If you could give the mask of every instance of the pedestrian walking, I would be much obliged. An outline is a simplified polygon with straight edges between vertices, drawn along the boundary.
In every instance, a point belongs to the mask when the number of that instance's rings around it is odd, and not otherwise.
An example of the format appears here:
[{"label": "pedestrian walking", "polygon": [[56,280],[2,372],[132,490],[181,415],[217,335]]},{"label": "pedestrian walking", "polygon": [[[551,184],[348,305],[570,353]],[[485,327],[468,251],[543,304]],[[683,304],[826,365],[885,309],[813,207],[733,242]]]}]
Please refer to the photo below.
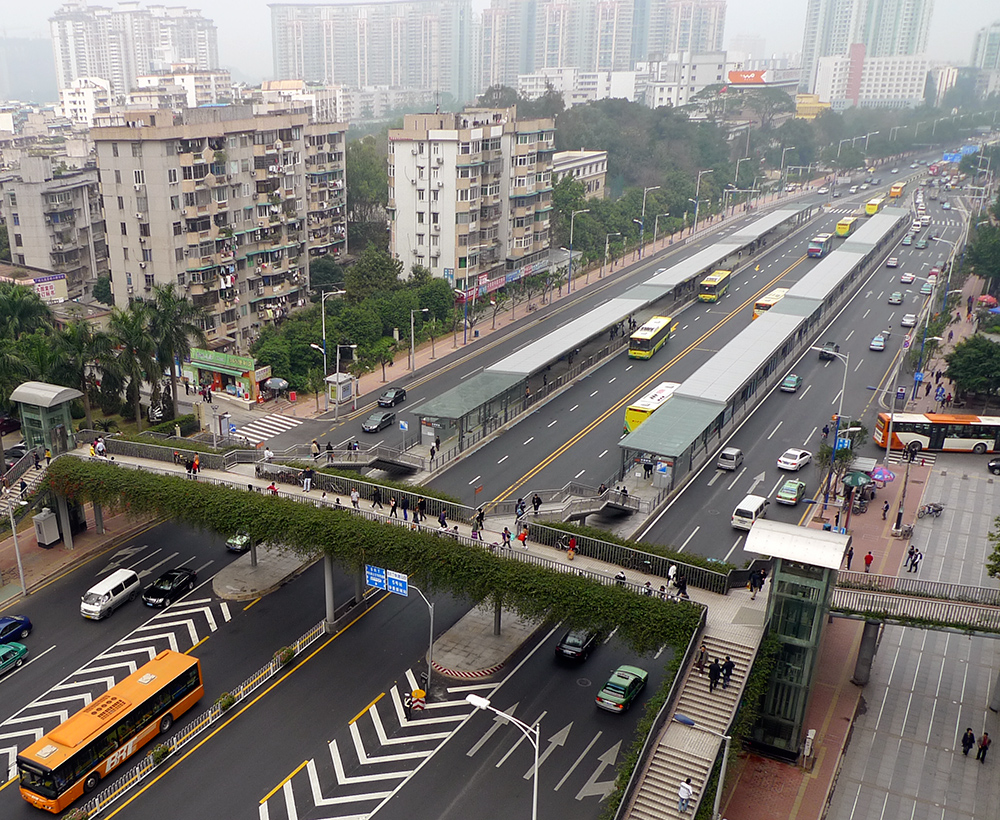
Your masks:
[{"label": "pedestrian walking", "polygon": [[931,386],[930,382],[926,382],[924,386],[925,390],[925,397],[926,399],[929,395],[931,390]]},{"label": "pedestrian walking", "polygon": [[693,788],[691,784],[691,778],[687,777],[680,785],[678,791],[678,813],[687,813],[690,801],[693,795]]},{"label": "pedestrian walking", "polygon": [[437,519],[439,523],[441,529],[444,530],[448,528],[445,509],[442,509]]},{"label": "pedestrian walking", "polygon": [[979,741],[976,759],[985,764],[987,752],[992,742],[992,741],[988,734],[984,732]]},{"label": "pedestrian walking", "polygon": [[510,549],[512,544],[512,534],[508,527],[505,526],[501,534],[502,542],[502,546],[505,548]]},{"label": "pedestrian walking", "polygon": [[722,668],[718,658],[715,658],[709,668],[709,684],[710,692],[714,691],[720,682],[722,673]]},{"label": "pedestrian walking", "polygon": [[542,498],[536,492],[532,498],[531,502],[535,513],[537,515],[539,511],[540,507],[542,503]]},{"label": "pedestrian walking", "polygon": [[853,546],[851,545],[848,549],[846,556],[846,567],[849,572],[851,568],[851,563],[854,555]]},{"label": "pedestrian walking", "polygon": [[704,667],[708,660],[708,653],[706,645],[702,642],[696,655],[696,659],[695,663],[699,673],[704,674]]},{"label": "pedestrian walking", "polygon": [[477,530],[482,531],[484,527],[485,513],[483,508],[479,507],[477,510],[475,521],[476,519]]},{"label": "pedestrian walking", "polygon": [[685,576],[683,574],[679,574],[676,580],[677,596],[680,598],[689,599],[689,596],[687,592],[687,585]]},{"label": "pedestrian walking", "polygon": [[432,462],[436,454],[436,449],[434,445],[431,445],[429,452],[429,457]]},{"label": "pedestrian walking", "polygon": [[915,554],[917,550],[915,546],[911,544],[907,552],[907,556],[904,562],[904,567],[908,570]]},{"label": "pedestrian walking", "polygon": [[402,512],[404,522],[408,520],[409,502],[408,497],[404,495],[401,499],[400,505]]},{"label": "pedestrian walking", "polygon": [[372,496],[372,509],[378,508],[379,510],[383,509],[381,489],[376,486],[373,491]]},{"label": "pedestrian walking", "polygon": [[274,455],[273,451],[270,450],[269,446],[265,446],[264,451],[264,456],[265,462],[269,463],[272,462]]},{"label": "pedestrian walking", "polygon": [[51,464],[52,454],[50,449],[46,447],[44,454],[46,461],[47,466]]},{"label": "pedestrian walking", "polygon": [[29,489],[27,484],[23,478],[20,481],[19,486],[20,500],[24,501],[26,498]]},{"label": "pedestrian walking", "polygon": [[887,517],[890,507],[888,500],[886,500],[883,505],[882,510],[882,519],[883,521],[887,520]]},{"label": "pedestrian walking", "polygon": [[968,756],[969,752],[976,744],[976,738],[971,726],[966,731],[961,740],[961,745],[963,749],[963,755]]},{"label": "pedestrian walking", "polygon": [[273,480],[270,485],[265,489],[268,491],[274,496],[278,496],[278,489]]},{"label": "pedestrian walking", "polygon": [[416,507],[414,513],[414,522],[418,524],[418,515],[421,522],[426,518],[426,500],[421,496],[417,501]]},{"label": "pedestrian walking", "polygon": [[435,439],[435,447],[438,452],[442,451],[441,450],[441,443],[440,436],[436,434]]},{"label": "pedestrian walking", "polygon": [[395,497],[391,497],[389,503],[390,510],[389,517],[394,518],[398,518],[397,506],[397,502]]},{"label": "pedestrian walking", "polygon": [[751,572],[749,583],[752,594],[751,600],[755,600],[757,593],[763,588],[763,576],[761,570],[755,570]]},{"label": "pedestrian walking", "polygon": [[314,474],[312,467],[308,467],[302,472],[303,486],[303,492],[307,493],[311,491],[311,487]]},{"label": "pedestrian walking", "polygon": [[667,577],[668,583],[672,586],[674,585],[674,581],[677,573],[677,568],[676,564],[671,564],[668,570]]},{"label": "pedestrian walking", "polygon": [[311,443],[310,448],[312,458],[314,462],[317,460],[320,454],[320,446],[316,438],[314,438]]},{"label": "pedestrian walking", "polygon": [[193,461],[193,472],[196,478],[200,470],[200,455],[196,454]]},{"label": "pedestrian walking", "polygon": [[325,445],[326,459],[326,463],[329,465],[333,463],[333,448],[332,444],[329,440]]},{"label": "pedestrian walking", "polygon": [[38,451],[34,449],[33,453],[33,457],[35,469],[40,469],[41,463],[41,458]]},{"label": "pedestrian walking", "polygon": [[735,668],[735,663],[731,660],[730,656],[726,656],[726,659],[721,668],[722,674],[722,685],[723,689],[727,689],[733,672]]},{"label": "pedestrian walking", "polygon": [[911,560],[910,567],[910,571],[917,572],[919,568],[919,565],[922,560],[923,556],[921,551],[917,550],[914,554]]},{"label": "pedestrian walking", "polygon": [[870,573],[871,566],[874,561],[873,553],[870,551],[864,556],[865,573]]},{"label": "pedestrian walking", "polygon": [[354,509],[359,509],[360,494],[357,488],[352,488],[350,495],[352,505]]}]

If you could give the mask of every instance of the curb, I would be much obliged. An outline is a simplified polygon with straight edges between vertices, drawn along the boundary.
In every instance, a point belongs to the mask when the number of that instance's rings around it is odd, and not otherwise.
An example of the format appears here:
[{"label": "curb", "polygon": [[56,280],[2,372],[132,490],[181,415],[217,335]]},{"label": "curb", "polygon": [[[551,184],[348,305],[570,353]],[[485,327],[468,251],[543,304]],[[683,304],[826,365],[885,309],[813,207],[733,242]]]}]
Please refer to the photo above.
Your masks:
[{"label": "curb", "polygon": [[452,678],[468,680],[486,678],[495,674],[505,667],[506,661],[494,666],[472,671],[466,671],[454,670],[443,667],[433,661],[431,664],[435,671]]},{"label": "curb", "polygon": [[[214,577],[212,586],[214,594],[223,600],[242,602],[253,600],[263,597],[276,591],[286,584],[297,578],[317,562],[323,558],[322,554],[303,560],[295,570],[282,576],[274,583],[267,587],[255,588],[251,591],[243,591],[232,588],[221,587],[218,574]],[[249,561],[249,552],[245,556]]]}]

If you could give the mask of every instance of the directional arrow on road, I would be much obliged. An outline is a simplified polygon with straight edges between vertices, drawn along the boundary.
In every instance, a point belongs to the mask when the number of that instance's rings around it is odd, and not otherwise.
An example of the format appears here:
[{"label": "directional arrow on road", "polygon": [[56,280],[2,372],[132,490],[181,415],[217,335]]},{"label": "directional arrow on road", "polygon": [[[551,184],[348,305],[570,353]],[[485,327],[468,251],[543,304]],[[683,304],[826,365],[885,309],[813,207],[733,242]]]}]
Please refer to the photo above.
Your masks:
[{"label": "directional arrow on road", "polygon": [[606,781],[596,780],[607,766],[613,766],[617,758],[621,744],[621,740],[599,758],[600,763],[576,796],[577,801],[586,797],[593,796],[599,796],[602,800],[611,792],[614,786],[614,779]]},{"label": "directional arrow on road", "polygon": [[467,753],[467,756],[471,757],[475,755],[482,747],[499,729],[503,725],[509,722],[502,715],[512,716],[519,704],[519,701],[503,712],[503,715],[498,714],[494,718],[494,723],[474,745],[470,749]]},{"label": "directional arrow on road", "polygon": [[[564,746],[570,733],[573,724],[571,722],[562,729],[547,740],[549,744],[539,758],[538,763],[539,769],[556,747]],[[534,765],[523,776],[525,780],[530,780],[534,772]]]},{"label": "directional arrow on road", "polygon": [[754,477],[747,494],[752,494],[757,486],[765,480],[765,474],[766,473],[762,472]]}]

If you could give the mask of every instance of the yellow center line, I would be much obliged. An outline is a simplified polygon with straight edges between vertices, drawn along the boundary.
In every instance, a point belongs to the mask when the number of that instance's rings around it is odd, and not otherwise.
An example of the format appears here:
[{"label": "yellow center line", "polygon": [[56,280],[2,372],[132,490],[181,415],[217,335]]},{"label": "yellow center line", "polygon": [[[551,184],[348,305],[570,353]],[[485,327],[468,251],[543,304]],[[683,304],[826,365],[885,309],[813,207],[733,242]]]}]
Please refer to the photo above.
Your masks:
[{"label": "yellow center line", "polygon": [[178,758],[155,777],[150,780],[139,790],[107,815],[109,819],[119,813],[171,771],[192,755],[238,718],[249,710],[317,655],[331,643],[385,600],[390,597],[392,593],[386,593],[371,606],[352,620],[281,677],[269,686],[230,718],[224,722],[184,754]]},{"label": "yellow center line", "polygon": [[372,701],[369,705],[353,718],[349,721],[348,725],[352,725],[363,716],[376,704],[384,697],[385,693],[384,691]]},{"label": "yellow center line", "polygon": [[254,600],[249,604],[243,608],[243,611],[246,611],[258,603],[262,600],[262,598],[258,598]]},{"label": "yellow center line", "polygon": [[283,788],[285,784],[291,780],[298,772],[308,765],[308,760],[305,760],[260,801],[261,805],[265,804],[273,795]]},{"label": "yellow center line", "polygon": [[207,635],[199,641],[183,654],[189,654],[202,644],[209,639],[210,635]]},{"label": "yellow center line", "polygon": [[514,482],[490,503],[495,504],[511,496],[524,484],[563,454],[611,416],[660,379],[667,370],[690,353],[698,349],[701,344],[769,289],[798,265],[807,258],[804,254],[784,270],[752,296],[690,344],[625,396],[600,415],[591,423]]}]

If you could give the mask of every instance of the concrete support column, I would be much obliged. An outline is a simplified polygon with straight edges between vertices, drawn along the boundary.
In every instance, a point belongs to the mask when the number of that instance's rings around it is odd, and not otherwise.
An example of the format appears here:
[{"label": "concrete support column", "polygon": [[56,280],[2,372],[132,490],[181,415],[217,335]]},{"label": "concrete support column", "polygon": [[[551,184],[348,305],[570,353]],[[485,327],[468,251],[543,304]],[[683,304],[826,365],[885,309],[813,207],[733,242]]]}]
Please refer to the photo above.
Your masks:
[{"label": "concrete support column", "polygon": [[68,549],[73,549],[73,540],[68,505],[65,497],[56,495],[56,507],[64,545]]},{"label": "concrete support column", "polygon": [[106,532],[103,520],[103,511],[101,505],[95,502],[93,505],[94,516],[95,520],[95,529],[98,535],[104,535]]},{"label": "concrete support column", "polygon": [[325,610],[326,608],[325,625],[325,631],[328,633],[332,632],[335,620],[334,584],[333,567],[333,558],[329,555],[324,555],[324,562]]},{"label": "concrete support column", "polygon": [[870,679],[871,669],[876,651],[881,622],[875,621],[865,621],[864,628],[854,674],[851,680],[855,685],[862,686],[867,685]]},{"label": "concrete support column", "polygon": [[499,599],[495,600],[494,615],[494,635],[501,635],[502,608]]},{"label": "concrete support column", "polygon": [[998,671],[997,678],[997,682],[993,688],[993,693],[989,705],[990,710],[994,712],[1000,712],[1000,671]]}]

